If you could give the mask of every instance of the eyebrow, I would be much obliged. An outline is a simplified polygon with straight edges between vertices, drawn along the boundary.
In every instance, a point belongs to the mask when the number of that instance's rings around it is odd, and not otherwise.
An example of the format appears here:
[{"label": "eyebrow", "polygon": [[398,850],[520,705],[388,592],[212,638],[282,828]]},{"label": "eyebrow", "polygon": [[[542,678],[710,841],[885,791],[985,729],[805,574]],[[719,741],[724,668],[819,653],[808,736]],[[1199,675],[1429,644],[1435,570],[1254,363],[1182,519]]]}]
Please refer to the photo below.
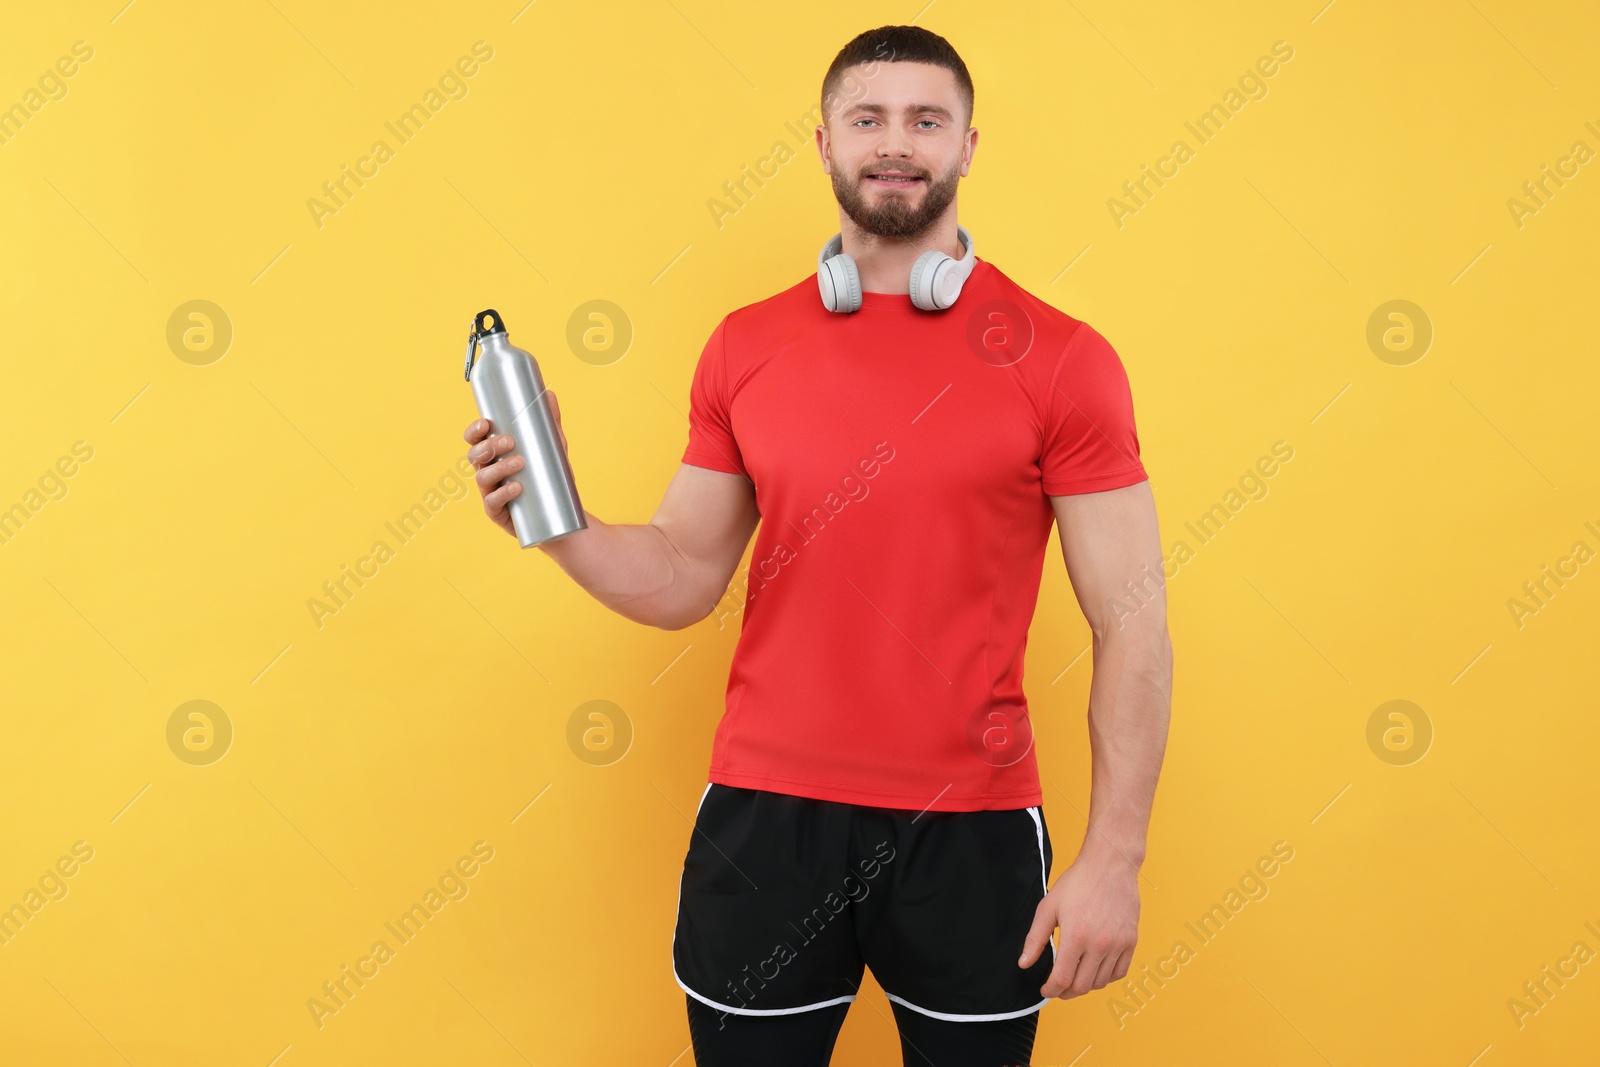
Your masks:
[{"label": "eyebrow", "polygon": [[[904,110],[908,113],[928,113],[937,115],[947,120],[953,120],[951,112],[941,106],[934,104],[915,104],[909,106]],[[888,109],[885,105],[862,103],[846,107],[846,114],[858,111],[881,116],[888,115]]]}]

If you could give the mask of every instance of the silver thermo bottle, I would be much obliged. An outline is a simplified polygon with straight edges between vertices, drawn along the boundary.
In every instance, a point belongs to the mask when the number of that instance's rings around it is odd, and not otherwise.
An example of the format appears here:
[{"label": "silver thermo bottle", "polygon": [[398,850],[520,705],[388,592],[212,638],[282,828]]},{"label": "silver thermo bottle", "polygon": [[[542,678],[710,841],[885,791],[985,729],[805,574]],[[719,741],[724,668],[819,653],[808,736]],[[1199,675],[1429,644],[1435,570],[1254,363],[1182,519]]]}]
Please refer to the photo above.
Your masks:
[{"label": "silver thermo bottle", "polygon": [[[507,504],[514,530],[522,548],[532,547],[587,528],[586,519],[567,458],[561,444],[538,365],[529,353],[509,343],[502,317],[491,308],[478,313],[473,319],[465,359],[465,377],[471,384],[480,414],[490,422],[491,434],[511,434],[515,447],[501,459],[514,455],[523,457],[524,467],[505,481],[520,483],[523,490]],[[482,352],[474,358],[480,344]]]}]

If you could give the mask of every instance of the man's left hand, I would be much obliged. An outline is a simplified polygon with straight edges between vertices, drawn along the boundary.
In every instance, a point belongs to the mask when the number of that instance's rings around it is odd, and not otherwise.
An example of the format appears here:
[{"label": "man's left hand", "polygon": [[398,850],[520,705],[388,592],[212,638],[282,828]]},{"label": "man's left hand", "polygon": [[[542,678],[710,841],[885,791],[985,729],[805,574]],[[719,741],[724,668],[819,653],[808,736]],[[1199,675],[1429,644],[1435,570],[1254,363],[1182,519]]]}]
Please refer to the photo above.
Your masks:
[{"label": "man's left hand", "polygon": [[1053,929],[1060,928],[1054,968],[1040,991],[1042,996],[1070,999],[1126,976],[1136,941],[1140,902],[1136,868],[1122,856],[1114,855],[1107,859],[1081,854],[1039,903],[1018,967],[1031,967],[1047,945]]}]

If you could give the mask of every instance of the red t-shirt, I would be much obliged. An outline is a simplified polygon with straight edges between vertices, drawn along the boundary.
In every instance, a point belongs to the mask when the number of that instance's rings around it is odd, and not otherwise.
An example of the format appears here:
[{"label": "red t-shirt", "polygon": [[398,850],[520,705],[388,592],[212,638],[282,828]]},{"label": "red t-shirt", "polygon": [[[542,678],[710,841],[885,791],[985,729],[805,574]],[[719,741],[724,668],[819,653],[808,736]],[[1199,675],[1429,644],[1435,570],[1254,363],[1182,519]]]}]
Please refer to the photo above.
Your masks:
[{"label": "red t-shirt", "polygon": [[1025,647],[1054,516],[1049,496],[1104,491],[1144,481],[1128,378],[1115,350],[1094,328],[1046,304],[980,258],[952,309],[919,311],[906,295],[863,293],[863,307],[847,316],[823,308],[814,274],[767,299],[732,311],[714,329],[694,370],[685,463],[743,475],[753,483],[761,520],[750,566],[718,609],[743,616],[710,766],[710,781],[847,803],[916,810],[1009,809],[1043,803],[1022,681]]}]

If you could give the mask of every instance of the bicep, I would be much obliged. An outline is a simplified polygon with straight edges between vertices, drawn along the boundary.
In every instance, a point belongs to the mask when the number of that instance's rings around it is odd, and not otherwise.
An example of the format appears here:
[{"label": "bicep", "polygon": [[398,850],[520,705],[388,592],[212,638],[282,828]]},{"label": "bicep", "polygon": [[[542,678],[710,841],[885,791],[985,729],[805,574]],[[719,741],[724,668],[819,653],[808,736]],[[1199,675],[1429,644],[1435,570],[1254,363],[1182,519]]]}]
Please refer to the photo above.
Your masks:
[{"label": "bicep", "polygon": [[719,595],[726,588],[760,519],[753,483],[745,476],[681,462],[666,490],[651,524],[661,529],[693,571],[696,580],[706,582],[706,590]]},{"label": "bicep", "polygon": [[1164,577],[1156,511],[1151,486],[1147,480],[1116,489],[1049,497],[1056,519],[1066,567],[1076,597],[1097,639],[1134,618],[1165,630]]}]

